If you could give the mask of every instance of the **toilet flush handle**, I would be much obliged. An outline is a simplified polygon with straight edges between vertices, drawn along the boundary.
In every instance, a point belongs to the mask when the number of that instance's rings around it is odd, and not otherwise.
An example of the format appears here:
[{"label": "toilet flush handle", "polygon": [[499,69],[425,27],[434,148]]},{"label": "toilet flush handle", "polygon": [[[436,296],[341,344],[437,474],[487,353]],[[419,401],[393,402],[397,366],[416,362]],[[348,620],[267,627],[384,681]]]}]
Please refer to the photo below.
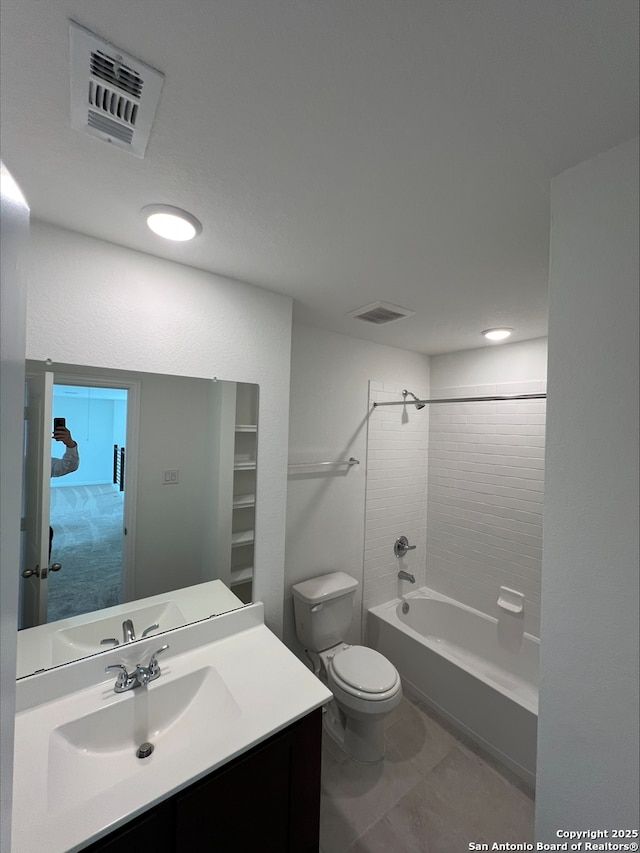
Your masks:
[{"label": "toilet flush handle", "polygon": [[323,603],[319,603],[319,604],[312,606],[311,611],[309,612],[313,613],[317,612],[323,609],[324,605]]}]

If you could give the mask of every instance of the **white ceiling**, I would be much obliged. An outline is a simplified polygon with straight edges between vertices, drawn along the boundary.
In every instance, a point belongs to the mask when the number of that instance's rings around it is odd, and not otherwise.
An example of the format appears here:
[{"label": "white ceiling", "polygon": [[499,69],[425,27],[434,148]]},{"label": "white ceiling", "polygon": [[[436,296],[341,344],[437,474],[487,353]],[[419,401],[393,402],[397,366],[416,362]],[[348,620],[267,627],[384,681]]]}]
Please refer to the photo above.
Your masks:
[{"label": "white ceiling", "polygon": [[[21,185],[35,217],[126,246],[242,280],[293,297],[298,320],[382,343],[433,354],[481,346],[480,330],[503,323],[515,328],[514,341],[546,335],[550,177],[638,133],[638,0],[1,0],[1,123],[3,160]],[[166,80],[144,160],[71,130],[69,101],[69,17],[164,73]],[[145,204],[166,202],[189,210],[203,222],[203,234],[191,244],[171,245],[148,232],[139,211]],[[416,311],[414,317],[376,328],[344,314],[379,299]]]}]

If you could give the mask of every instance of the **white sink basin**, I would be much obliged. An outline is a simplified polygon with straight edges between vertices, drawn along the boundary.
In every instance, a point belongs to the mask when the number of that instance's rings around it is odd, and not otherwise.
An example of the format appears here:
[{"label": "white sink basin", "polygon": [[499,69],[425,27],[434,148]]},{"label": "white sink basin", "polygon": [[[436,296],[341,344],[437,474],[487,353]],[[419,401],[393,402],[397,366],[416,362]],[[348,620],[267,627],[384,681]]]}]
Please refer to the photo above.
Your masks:
[{"label": "white sink basin", "polygon": [[[216,617],[181,627],[163,636],[170,648],[159,658],[161,676],[149,684],[120,694],[113,692],[118,670],[104,672],[105,665],[122,664],[131,672],[136,663],[147,663],[159,644],[157,638],[124,645],[17,681],[16,700],[12,853],[71,853],[79,850],[229,761],[331,699],[330,691],[264,626],[263,605],[256,603]],[[144,742],[153,742],[154,750],[148,758],[138,759],[135,751]]]},{"label": "white sink basin", "polygon": [[[80,803],[91,799],[134,775],[153,774],[156,762],[181,751],[199,740],[204,747],[211,738],[212,724],[218,727],[239,714],[240,709],[218,672],[212,667],[205,667],[172,680],[163,680],[163,675],[146,687],[139,687],[113,697],[107,705],[56,727],[50,734],[48,761],[48,807],[55,810],[70,802]],[[137,747],[146,742],[152,743],[155,749],[149,757],[141,759],[136,756]]]},{"label": "white sink basin", "polygon": [[105,650],[105,646],[100,644],[102,639],[115,638],[122,642],[122,624],[125,619],[131,619],[140,638],[145,629],[154,624],[159,624],[158,631],[165,631],[184,625],[186,620],[178,606],[170,600],[160,603],[106,617],[56,631],[52,639],[52,664],[57,664],[66,662],[72,659]]}]

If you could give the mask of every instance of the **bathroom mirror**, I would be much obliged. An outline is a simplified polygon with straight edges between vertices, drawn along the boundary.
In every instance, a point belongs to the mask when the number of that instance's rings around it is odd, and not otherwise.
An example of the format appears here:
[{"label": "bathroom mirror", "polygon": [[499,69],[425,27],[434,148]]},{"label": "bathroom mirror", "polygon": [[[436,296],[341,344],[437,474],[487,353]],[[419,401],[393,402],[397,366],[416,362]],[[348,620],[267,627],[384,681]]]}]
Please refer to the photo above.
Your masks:
[{"label": "bathroom mirror", "polygon": [[[224,599],[226,610],[252,601],[258,418],[258,386],[246,383],[27,361],[23,533],[19,625],[21,638],[45,636],[44,625],[70,626],[75,619],[85,624],[91,611],[120,613],[123,603],[152,599],[218,579],[234,594]],[[63,458],[66,449],[62,441],[52,441],[53,418],[64,418],[69,443],[78,442],[79,466],[69,472],[50,460]],[[54,665],[44,654],[41,669]],[[138,635],[151,625],[135,624]],[[154,619],[159,625],[154,634],[163,631],[162,618]],[[222,612],[212,605],[209,614]],[[18,671],[19,678],[33,672]]]}]

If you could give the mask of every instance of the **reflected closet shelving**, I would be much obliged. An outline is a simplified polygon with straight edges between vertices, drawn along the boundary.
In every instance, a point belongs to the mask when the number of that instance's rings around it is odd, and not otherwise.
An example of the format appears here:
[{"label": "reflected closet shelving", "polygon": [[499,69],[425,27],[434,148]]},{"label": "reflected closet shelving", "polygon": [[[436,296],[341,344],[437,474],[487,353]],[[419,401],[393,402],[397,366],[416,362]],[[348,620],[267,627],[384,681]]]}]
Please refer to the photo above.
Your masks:
[{"label": "reflected closet shelving", "polygon": [[215,551],[219,577],[226,583],[241,600],[251,602],[254,558],[258,409],[258,386],[244,383],[222,383],[219,392],[220,401],[217,418],[220,432],[220,451],[218,485],[218,508],[219,528]]}]

